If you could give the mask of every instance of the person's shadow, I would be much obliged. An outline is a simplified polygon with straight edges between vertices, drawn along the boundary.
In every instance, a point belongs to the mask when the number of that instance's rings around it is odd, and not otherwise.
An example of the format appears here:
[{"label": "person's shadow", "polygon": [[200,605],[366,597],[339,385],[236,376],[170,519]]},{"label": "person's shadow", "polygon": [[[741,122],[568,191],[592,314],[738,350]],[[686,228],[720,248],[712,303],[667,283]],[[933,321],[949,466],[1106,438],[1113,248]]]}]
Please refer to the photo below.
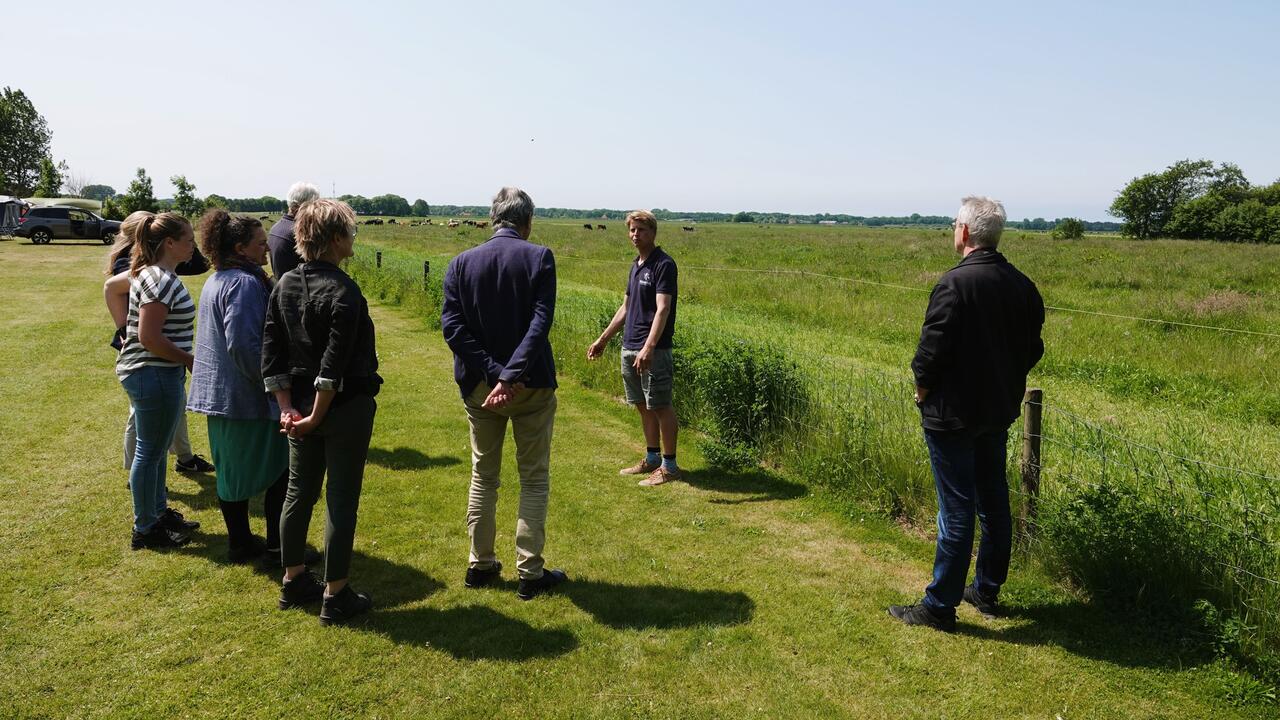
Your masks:
[{"label": "person's shadow", "polygon": [[432,647],[443,651],[458,659],[475,660],[523,661],[538,658],[558,657],[575,649],[578,644],[577,636],[562,628],[536,628],[526,622],[506,616],[480,604],[446,609],[419,607],[383,611],[375,609],[363,629],[383,634],[396,643]]},{"label": "person's shadow", "polygon": [[1015,623],[1007,627],[995,627],[982,620],[970,621],[962,616],[956,633],[978,638],[1031,646],[1057,646],[1074,654],[1126,667],[1177,669],[1210,661],[1212,657],[1203,638],[1194,637],[1185,619],[1162,618],[1143,611],[1095,605],[1078,601],[1005,607],[1001,617]]},{"label": "person's shadow", "polygon": [[616,584],[584,579],[573,579],[556,590],[600,623],[616,629],[669,629],[702,625],[734,625],[746,623],[753,617],[755,604],[745,593],[716,590],[695,590],[659,585],[636,585]]},{"label": "person's shadow", "polygon": [[696,488],[717,492],[743,495],[746,497],[730,498],[715,498],[710,501],[715,504],[736,504],[777,500],[788,500],[804,497],[809,491],[805,485],[782,478],[761,468],[750,468],[742,470],[731,470],[709,467],[683,471],[685,482]]},{"label": "person's shadow", "polygon": [[370,447],[368,453],[368,461],[382,467],[394,470],[416,470],[457,465],[463,463],[460,458],[452,456],[444,456],[432,457],[416,449],[402,446],[390,449]]},{"label": "person's shadow", "polygon": [[[218,507],[216,473],[179,473],[171,467],[166,472],[166,489],[170,500],[179,500],[196,512]],[[188,487],[190,482],[197,485],[195,492],[187,492],[183,488]],[[261,501],[250,501],[251,508],[256,506],[260,515]]]}]

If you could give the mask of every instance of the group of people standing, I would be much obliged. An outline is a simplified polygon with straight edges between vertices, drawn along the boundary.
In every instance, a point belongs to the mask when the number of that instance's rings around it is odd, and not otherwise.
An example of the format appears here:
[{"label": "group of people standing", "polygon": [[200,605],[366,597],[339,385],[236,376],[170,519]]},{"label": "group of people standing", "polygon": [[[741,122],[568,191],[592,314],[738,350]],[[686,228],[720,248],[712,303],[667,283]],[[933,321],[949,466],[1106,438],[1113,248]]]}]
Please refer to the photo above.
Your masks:
[{"label": "group of people standing", "polygon": [[[316,186],[297,182],[288,193],[289,210],[268,235],[258,220],[211,209],[200,221],[201,253],[189,221],[174,213],[136,213],[126,218],[115,246],[105,297],[118,327],[116,372],[129,397],[136,439],[125,438],[134,509],[133,549],[186,545],[197,525],[167,505],[165,453],[185,424],[185,409],[205,415],[231,562],[266,557],[283,568],[280,609],[321,602],[321,624],[342,623],[371,609],[372,598],[348,585],[360,493],[380,388],[374,326],[359,287],[339,266],[353,254],[357,217],[344,202],[320,198]],[[955,247],[964,260],[939,280],[930,301],[913,371],[939,498],[939,534],[934,579],[920,605],[890,607],[892,616],[949,631],[961,599],[993,614],[1008,569],[1011,529],[1004,466],[1004,433],[1016,417],[1027,374],[1044,351],[1039,335],[1045,311],[1036,287],[996,250],[1005,217],[1002,205],[985,198],[965,198],[955,225]],[[472,467],[466,514],[470,546],[465,587],[486,587],[502,576],[495,543],[500,466],[507,425],[511,424],[520,484],[515,541],[518,598],[526,601],[569,580],[564,570],[546,568],[543,556],[557,382],[549,335],[556,308],[556,264],[551,249],[531,243],[535,204],[526,192],[506,186],[491,201],[492,238],[454,257],[444,275],[441,325],[470,429]],[[673,404],[674,345],[679,273],[674,259],[655,244],[659,224],[652,213],[636,210],[625,219],[636,256],[629,269],[624,301],[586,353],[594,361],[621,331],[620,367],[626,399],[638,411],[647,448],[643,459],[618,471],[652,487],[682,478],[676,458],[678,424]],[[306,546],[309,523],[327,476],[323,581],[309,568],[321,558]],[[198,312],[179,275],[204,272],[210,263],[216,271],[205,284]],[[976,512],[984,529],[975,583],[965,589]],[[248,501],[262,495],[266,538],[250,532]],[[192,372],[190,397],[184,393],[186,371]]]}]

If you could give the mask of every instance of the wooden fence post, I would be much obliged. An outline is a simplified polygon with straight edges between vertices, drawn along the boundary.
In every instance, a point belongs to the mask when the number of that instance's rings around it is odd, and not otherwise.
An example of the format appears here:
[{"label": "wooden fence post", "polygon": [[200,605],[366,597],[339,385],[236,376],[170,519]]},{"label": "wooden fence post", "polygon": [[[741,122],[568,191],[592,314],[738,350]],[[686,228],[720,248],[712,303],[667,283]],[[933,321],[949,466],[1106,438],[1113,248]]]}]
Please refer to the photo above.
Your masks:
[{"label": "wooden fence post", "polygon": [[430,268],[430,264],[429,260],[424,260],[423,265],[423,289],[425,292],[428,288],[428,284]]},{"label": "wooden fence post", "polygon": [[1028,388],[1024,394],[1023,413],[1024,426],[1021,465],[1021,480],[1022,504],[1019,522],[1020,526],[1020,533],[1024,540],[1029,540],[1034,533],[1040,489],[1042,412],[1043,408],[1043,390],[1039,388]]},{"label": "wooden fence post", "polygon": [[376,255],[376,267],[381,269],[382,265],[382,252],[377,250]]}]

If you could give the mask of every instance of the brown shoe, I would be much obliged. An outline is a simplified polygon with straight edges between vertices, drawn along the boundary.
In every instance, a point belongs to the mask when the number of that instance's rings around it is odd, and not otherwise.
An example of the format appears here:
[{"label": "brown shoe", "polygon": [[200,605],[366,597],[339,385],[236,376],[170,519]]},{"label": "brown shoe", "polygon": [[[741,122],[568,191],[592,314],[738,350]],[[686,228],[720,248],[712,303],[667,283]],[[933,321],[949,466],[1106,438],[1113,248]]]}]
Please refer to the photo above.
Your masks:
[{"label": "brown shoe", "polygon": [[645,459],[639,463],[630,467],[619,470],[619,475],[648,475],[660,467],[658,464],[649,464]]},{"label": "brown shoe", "polygon": [[648,487],[655,486],[682,479],[682,475],[679,470],[669,471],[660,466],[647,477],[643,480],[639,481],[638,485]]}]

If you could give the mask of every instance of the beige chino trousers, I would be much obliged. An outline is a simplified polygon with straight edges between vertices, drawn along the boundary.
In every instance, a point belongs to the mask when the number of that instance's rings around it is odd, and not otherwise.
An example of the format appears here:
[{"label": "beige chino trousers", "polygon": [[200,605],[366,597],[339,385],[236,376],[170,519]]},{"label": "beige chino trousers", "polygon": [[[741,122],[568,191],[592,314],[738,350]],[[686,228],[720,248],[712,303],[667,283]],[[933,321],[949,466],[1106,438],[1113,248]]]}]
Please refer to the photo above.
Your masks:
[{"label": "beige chino trousers", "polygon": [[472,474],[467,505],[467,523],[470,540],[469,567],[488,570],[495,561],[496,513],[503,444],[509,419],[516,448],[516,461],[520,487],[515,540],[517,572],[521,579],[537,579],[543,574],[546,514],[549,494],[549,464],[553,424],[557,403],[554,388],[527,389],[519,393],[507,406],[491,410],[481,407],[492,388],[482,381],[464,402],[469,421],[472,452]]}]

